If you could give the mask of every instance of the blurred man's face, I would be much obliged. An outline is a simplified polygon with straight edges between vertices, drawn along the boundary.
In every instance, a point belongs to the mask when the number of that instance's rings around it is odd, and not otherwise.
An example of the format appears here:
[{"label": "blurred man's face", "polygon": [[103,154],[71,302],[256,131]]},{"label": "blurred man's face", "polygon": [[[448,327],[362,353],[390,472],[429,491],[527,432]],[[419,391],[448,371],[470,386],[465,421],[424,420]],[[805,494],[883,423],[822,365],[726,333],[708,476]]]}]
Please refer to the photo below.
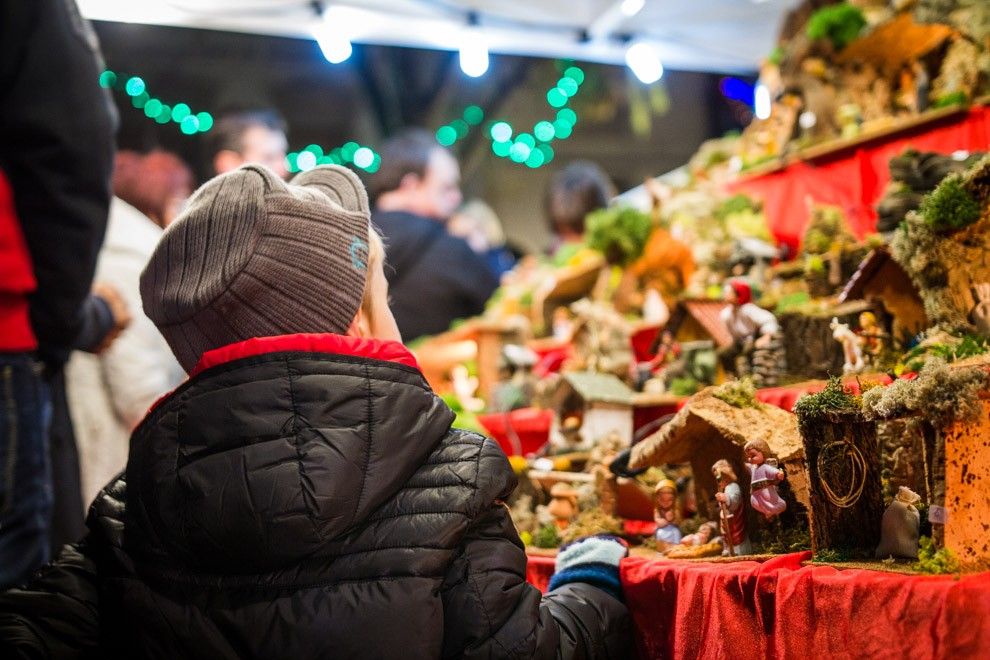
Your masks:
[{"label": "blurred man's face", "polygon": [[246,130],[242,137],[242,148],[240,153],[229,150],[220,151],[214,158],[214,166],[217,174],[222,174],[233,170],[245,164],[254,163],[265,165],[283,179],[288,175],[285,159],[287,151],[287,140],[283,132],[271,129],[262,125],[255,125]]},{"label": "blurred man's face", "polygon": [[447,152],[436,148],[431,155],[423,176],[419,181],[417,188],[417,196],[419,200],[419,214],[443,220],[449,219],[462,202],[462,196],[460,188],[460,173],[457,161]]},{"label": "blurred man's face", "polygon": [[244,163],[258,163],[266,166],[284,179],[288,173],[285,161],[287,150],[287,139],[281,131],[272,130],[264,126],[253,126],[245,132],[242,142],[242,156]]}]

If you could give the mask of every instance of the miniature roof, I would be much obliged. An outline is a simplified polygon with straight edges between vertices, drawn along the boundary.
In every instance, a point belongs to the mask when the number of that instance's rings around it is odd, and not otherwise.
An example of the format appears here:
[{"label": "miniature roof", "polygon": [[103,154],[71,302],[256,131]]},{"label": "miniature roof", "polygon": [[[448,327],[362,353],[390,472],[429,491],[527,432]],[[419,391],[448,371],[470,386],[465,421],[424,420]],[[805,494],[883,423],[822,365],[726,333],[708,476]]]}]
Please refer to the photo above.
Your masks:
[{"label": "miniature roof", "polygon": [[859,61],[872,61],[894,69],[918,59],[938,47],[956,32],[950,26],[936,24],[915,24],[910,13],[904,13],[892,21],[886,22],[864,36],[852,42],[838,54],[837,59],[840,63]]},{"label": "miniature roof", "polygon": [[563,383],[568,384],[585,402],[602,402],[626,405],[632,405],[633,391],[618,378],[611,374],[588,372],[569,372],[563,374]]},{"label": "miniature roof", "polygon": [[863,297],[865,288],[873,278],[887,262],[892,262],[900,269],[900,265],[895,262],[887,249],[883,248],[875,248],[867,254],[838,297],[837,302],[841,304],[853,300],[857,300]]},{"label": "miniature roof", "polygon": [[733,341],[732,337],[725,325],[720,318],[720,312],[729,304],[721,300],[701,299],[681,300],[675,309],[668,326],[672,332],[676,333],[687,315],[695,319],[713,339],[719,348],[731,345]]},{"label": "miniature roof", "polygon": [[[763,438],[781,463],[802,466],[805,454],[795,415],[773,405],[763,405],[758,408],[737,408],[713,396],[714,387],[709,387],[694,395],[678,413],[658,431],[633,447],[629,465],[634,468],[671,463],[688,463],[698,446],[709,441],[715,433],[742,448],[750,439]],[[804,467],[800,467],[787,475],[798,501],[807,503],[807,485],[803,477]]]}]

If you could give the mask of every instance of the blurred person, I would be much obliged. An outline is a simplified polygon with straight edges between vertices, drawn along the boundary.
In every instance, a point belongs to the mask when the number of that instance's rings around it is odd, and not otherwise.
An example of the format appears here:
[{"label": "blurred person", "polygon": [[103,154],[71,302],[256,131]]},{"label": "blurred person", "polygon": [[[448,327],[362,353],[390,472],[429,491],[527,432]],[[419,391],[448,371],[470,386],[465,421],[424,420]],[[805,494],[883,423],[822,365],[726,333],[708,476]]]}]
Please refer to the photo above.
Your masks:
[{"label": "blurred person", "polygon": [[448,233],[444,225],[461,203],[459,164],[449,151],[437,143],[433,135],[421,129],[412,129],[387,140],[381,147],[381,168],[369,178],[369,194],[375,209],[371,220],[382,231],[386,245],[392,310],[402,335],[407,341],[446,331],[454,320],[479,315],[499,283],[482,258],[475,254],[464,240]]},{"label": "blurred person", "polygon": [[628,547],[613,536],[585,537],[561,549],[547,596],[525,581],[526,555],[504,503],[517,481],[505,455],[491,439],[450,427],[455,415],[430,388],[401,339],[389,306],[382,242],[370,224],[368,200],[358,177],[345,167],[323,166],[300,174],[288,184],[262,166],[250,165],[204,184],[160,242],[140,280],[145,312],[155,321],[191,379],[149,413],[133,434],[126,475],[103,490],[93,506],[85,542],[68,548],[27,587],[0,594],[0,657],[219,658],[622,658],[629,657],[631,628],[617,568]]},{"label": "blurred person", "polygon": [[129,152],[118,152],[113,178],[114,197],[111,203],[106,239],[97,263],[96,280],[116,286],[133,314],[133,321],[108,349],[97,355],[75,351],[65,369],[69,408],[79,454],[83,504],[88,505],[98,493],[126,464],[130,434],[154,401],[180,384],[185,374],[152,321],[142,313],[139,285],[140,274],[162,235],[193,190],[193,173],[176,155],[163,151],[154,151],[146,155]]},{"label": "blurred person", "polygon": [[500,220],[494,210],[483,201],[476,199],[467,202],[456,211],[447,224],[448,232],[457,237],[463,238],[474,252],[484,258],[486,263],[496,278],[512,269],[516,261],[516,256],[507,246],[505,234]]},{"label": "blurred person", "polygon": [[0,400],[0,536],[0,588],[21,582],[48,559],[51,546],[68,534],[77,540],[82,527],[77,460],[66,409],[61,367],[73,347],[96,350],[106,345],[126,323],[127,313],[112,290],[102,290],[102,297],[91,294],[93,270],[104,233],[110,196],[109,185],[117,117],[110,94],[96,84],[103,67],[95,34],[72,0],[0,0]]},{"label": "blurred person", "polygon": [[215,174],[221,174],[232,171],[246,163],[258,163],[266,166],[283,178],[288,176],[286,160],[288,145],[286,135],[287,129],[285,121],[275,110],[249,110],[223,115],[215,124],[210,133],[213,147],[213,166]]},{"label": "blurred person", "polygon": [[547,254],[559,262],[566,261],[583,242],[585,231],[585,218],[590,212],[606,207],[616,194],[615,187],[606,173],[595,163],[588,161],[574,161],[554,174],[546,191],[545,206],[549,228],[553,237]]}]

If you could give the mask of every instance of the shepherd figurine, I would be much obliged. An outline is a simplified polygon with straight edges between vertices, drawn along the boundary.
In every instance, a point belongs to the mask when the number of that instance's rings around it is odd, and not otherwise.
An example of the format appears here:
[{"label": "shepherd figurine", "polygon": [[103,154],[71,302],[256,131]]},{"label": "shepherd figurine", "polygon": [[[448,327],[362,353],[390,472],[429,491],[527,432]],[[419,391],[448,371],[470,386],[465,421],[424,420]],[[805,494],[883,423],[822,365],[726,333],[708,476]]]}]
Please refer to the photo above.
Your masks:
[{"label": "shepherd figurine", "polygon": [[863,370],[865,365],[863,359],[859,339],[855,333],[849,328],[848,324],[840,323],[836,317],[833,317],[830,326],[833,334],[833,338],[841,344],[843,348],[844,359],[843,370],[844,373],[857,373]]}]

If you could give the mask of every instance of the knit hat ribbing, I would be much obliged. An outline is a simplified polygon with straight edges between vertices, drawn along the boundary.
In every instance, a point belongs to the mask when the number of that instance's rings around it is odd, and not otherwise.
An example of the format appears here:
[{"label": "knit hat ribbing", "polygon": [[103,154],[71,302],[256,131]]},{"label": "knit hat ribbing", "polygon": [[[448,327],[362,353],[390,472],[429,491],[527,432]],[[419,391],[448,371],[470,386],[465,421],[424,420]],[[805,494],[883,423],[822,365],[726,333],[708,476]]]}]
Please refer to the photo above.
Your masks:
[{"label": "knit hat ribbing", "polygon": [[140,287],[145,314],[155,323],[188,373],[205,351],[250,338],[302,332],[346,333],[361,304],[365,286],[370,215],[366,193],[358,177],[345,167],[323,166],[299,175],[287,184],[263,166],[249,165],[210,180],[195,193],[183,214],[168,228],[141,276]]}]

